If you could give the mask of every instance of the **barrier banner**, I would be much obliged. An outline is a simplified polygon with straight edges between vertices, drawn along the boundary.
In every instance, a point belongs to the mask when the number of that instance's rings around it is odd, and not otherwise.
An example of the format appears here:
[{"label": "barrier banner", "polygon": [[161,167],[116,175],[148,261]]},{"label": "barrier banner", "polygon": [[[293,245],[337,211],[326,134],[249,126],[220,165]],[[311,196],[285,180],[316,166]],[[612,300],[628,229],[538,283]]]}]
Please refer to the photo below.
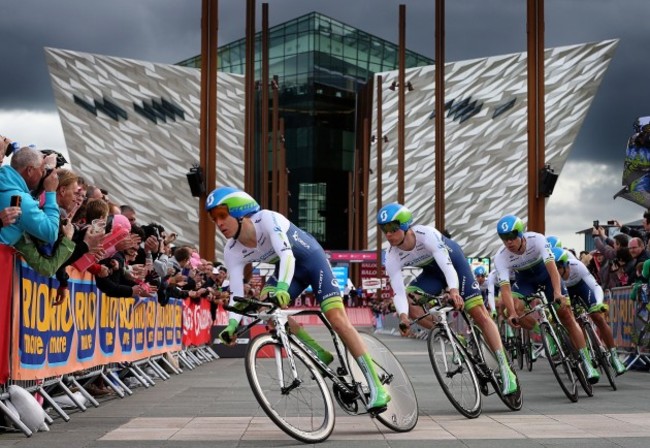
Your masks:
[{"label": "barrier banner", "polygon": [[182,300],[172,298],[167,306],[161,307],[155,298],[116,298],[107,296],[96,287],[92,275],[69,267],[69,298],[58,305],[52,304],[59,284],[55,277],[48,278],[39,275],[23,261],[17,260],[15,267],[18,284],[13,293],[13,331],[11,365],[11,378],[17,380],[33,380],[56,376],[112,362],[134,361],[162,353],[182,349]]},{"label": "barrier banner", "polygon": [[630,299],[632,287],[621,287],[605,291],[605,302],[609,304],[609,320],[615,343],[618,348],[629,348],[633,347],[633,337],[642,327],[642,322],[636,318],[636,314],[637,302]]},{"label": "barrier banner", "polygon": [[184,299],[183,314],[183,331],[182,342],[184,347],[204,345],[210,342],[211,338],[210,332],[213,322],[210,311],[210,301],[202,299],[198,304],[189,299]]},{"label": "barrier banner", "polygon": [[12,247],[0,244],[0,272],[3,272],[0,276],[0,384],[5,384],[9,376],[9,364],[11,320],[12,287],[15,282],[15,275],[13,275],[14,257],[15,252]]}]

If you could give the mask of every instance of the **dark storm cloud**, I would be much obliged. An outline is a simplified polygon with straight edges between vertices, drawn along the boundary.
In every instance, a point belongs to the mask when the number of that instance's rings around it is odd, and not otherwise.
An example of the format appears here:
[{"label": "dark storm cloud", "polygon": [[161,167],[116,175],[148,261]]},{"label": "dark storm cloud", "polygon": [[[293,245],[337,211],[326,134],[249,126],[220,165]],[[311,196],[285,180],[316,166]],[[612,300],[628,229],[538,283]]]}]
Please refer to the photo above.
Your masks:
[{"label": "dark storm cloud", "polygon": [[[6,66],[0,73],[0,109],[54,110],[55,106],[42,48],[51,47],[159,62],[174,63],[200,53],[201,0],[55,0],[0,0],[0,58]],[[592,160],[619,169],[622,163],[625,142],[631,131],[631,124],[636,116],[650,114],[650,90],[647,79],[650,67],[647,51],[648,26],[643,26],[641,18],[650,16],[650,2],[645,0],[545,0],[546,33],[545,46],[552,47],[616,38],[621,40],[571,153],[571,160]],[[446,57],[449,61],[526,51],[526,2],[522,0],[446,0]],[[407,47],[429,57],[434,57],[434,2],[430,0],[376,1],[268,0],[271,27],[314,10],[393,42],[398,41],[398,13],[400,2],[407,5]],[[220,0],[219,5],[219,43],[224,44],[244,36],[245,0]],[[257,19],[259,31],[262,1],[257,0]]]}]

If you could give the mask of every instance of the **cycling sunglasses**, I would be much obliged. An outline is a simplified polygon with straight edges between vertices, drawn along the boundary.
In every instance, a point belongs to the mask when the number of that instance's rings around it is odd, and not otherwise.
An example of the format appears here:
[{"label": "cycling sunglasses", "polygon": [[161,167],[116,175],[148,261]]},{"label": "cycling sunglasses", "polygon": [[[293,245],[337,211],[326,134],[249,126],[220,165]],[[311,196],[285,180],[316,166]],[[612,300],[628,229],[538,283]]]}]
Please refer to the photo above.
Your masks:
[{"label": "cycling sunglasses", "polygon": [[520,235],[519,231],[515,230],[508,232],[499,234],[499,237],[504,241],[508,241],[513,240],[519,237]]},{"label": "cycling sunglasses", "polygon": [[230,216],[228,206],[224,205],[218,205],[210,210],[209,212],[211,217],[213,221],[219,220],[223,220]]},{"label": "cycling sunglasses", "polygon": [[399,221],[393,221],[384,224],[380,224],[379,226],[383,233],[394,232],[395,232],[400,229],[400,225]]}]

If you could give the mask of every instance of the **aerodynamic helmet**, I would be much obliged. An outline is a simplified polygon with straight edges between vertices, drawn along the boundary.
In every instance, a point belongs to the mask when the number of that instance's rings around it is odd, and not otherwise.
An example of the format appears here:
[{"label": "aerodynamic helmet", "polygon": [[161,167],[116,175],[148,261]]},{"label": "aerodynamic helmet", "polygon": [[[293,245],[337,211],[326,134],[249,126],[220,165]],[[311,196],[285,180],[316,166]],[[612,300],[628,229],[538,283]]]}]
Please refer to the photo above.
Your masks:
[{"label": "aerodynamic helmet", "polygon": [[478,276],[486,276],[487,273],[485,267],[483,266],[479,266],[474,269],[474,273],[473,271],[475,277]]},{"label": "aerodynamic helmet", "polygon": [[561,249],[562,245],[562,244],[558,237],[553,235],[548,235],[550,236],[546,236],[546,239],[549,244],[551,248],[560,247]]},{"label": "aerodynamic helmet", "polygon": [[407,231],[411,225],[413,220],[412,212],[406,207],[398,203],[390,203],[381,208],[377,216],[377,224],[382,227],[383,232],[397,230],[397,228],[391,229],[387,229],[384,227],[391,223],[395,222],[399,224],[399,230]]},{"label": "aerodynamic helmet", "polygon": [[523,221],[515,215],[506,215],[499,220],[497,224],[497,232],[501,238],[501,239],[506,240],[514,239],[523,235],[525,228]]},{"label": "aerodynamic helmet", "polygon": [[239,219],[256,212],[260,210],[259,204],[247,193],[235,187],[223,186],[215,189],[208,195],[206,202],[206,211],[209,211],[218,206],[227,206],[229,215],[237,219]]},{"label": "aerodynamic helmet", "polygon": [[560,266],[564,266],[568,265],[569,261],[569,256],[567,252],[567,251],[560,247],[553,247],[552,249],[553,257],[554,255],[556,265]]}]

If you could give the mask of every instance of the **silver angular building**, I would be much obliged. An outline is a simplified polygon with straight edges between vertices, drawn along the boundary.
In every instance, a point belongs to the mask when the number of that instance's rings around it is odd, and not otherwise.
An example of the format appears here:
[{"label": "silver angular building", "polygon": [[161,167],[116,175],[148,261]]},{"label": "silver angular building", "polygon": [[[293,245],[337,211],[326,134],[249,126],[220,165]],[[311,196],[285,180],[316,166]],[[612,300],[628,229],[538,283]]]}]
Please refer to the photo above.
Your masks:
[{"label": "silver angular building", "polygon": [[[496,234],[496,223],[501,216],[511,213],[527,220],[527,63],[526,52],[445,64],[445,94],[446,108],[445,131],[445,177],[446,227],[470,256],[491,256],[501,243]],[[560,173],[614,53],[618,40],[598,42],[554,48],[545,50],[545,86],[546,160],[556,172]],[[406,82],[411,83],[413,90],[405,93],[405,203],[414,212],[416,224],[435,224],[434,199],[435,153],[435,74],[434,65],[406,70]],[[398,78],[398,71],[377,73],[383,78],[382,101],[382,131],[388,142],[383,144],[382,161],[382,204],[397,200],[397,138],[398,92],[389,88]],[[374,223],[377,212],[377,162],[376,145],[370,145],[370,168],[374,170],[369,179],[368,202],[368,223]],[[375,244],[377,227],[369,224],[369,247]],[[375,94],[372,130],[373,136],[377,129],[377,100]]]},{"label": "silver angular building", "polygon": [[[46,56],[55,97],[72,166],[90,183],[107,189],[111,199],[119,204],[127,204],[135,207],[140,223],[157,222],[180,235],[182,243],[198,243],[198,199],[192,197],[186,177],[189,168],[199,160],[200,90],[200,69],[48,48]],[[243,186],[244,76],[219,72],[218,77],[218,126],[217,135],[218,157],[217,161],[218,179],[225,184]]]},{"label": "silver angular building", "polygon": [[[182,242],[197,243],[198,200],[191,196],[185,174],[199,156],[200,73],[198,69],[49,48],[46,55],[55,96],[72,165],[90,182],[108,189],[114,202],[130,204],[137,210],[141,222],[155,221],[183,236]],[[525,219],[527,214],[526,175],[526,53],[520,53],[446,64],[446,218],[449,230],[469,255],[490,255],[498,244],[493,231],[497,218],[506,213],[515,213]],[[546,136],[547,160],[556,172],[560,172],[617,45],[616,40],[546,49]],[[434,171],[434,66],[407,69],[406,78],[415,88],[406,94],[406,204],[415,211],[417,223],[433,224]],[[218,82],[217,178],[220,183],[243,187],[244,96],[243,76],[220,72]],[[397,71],[384,72],[383,132],[388,138],[383,155],[383,203],[396,199],[397,94],[387,88],[397,77]],[[368,224],[368,249],[375,249],[376,178],[370,173],[368,190],[365,196]],[[371,144],[369,168],[376,172],[376,148]],[[376,115],[373,111],[372,134],[376,128]]]}]

